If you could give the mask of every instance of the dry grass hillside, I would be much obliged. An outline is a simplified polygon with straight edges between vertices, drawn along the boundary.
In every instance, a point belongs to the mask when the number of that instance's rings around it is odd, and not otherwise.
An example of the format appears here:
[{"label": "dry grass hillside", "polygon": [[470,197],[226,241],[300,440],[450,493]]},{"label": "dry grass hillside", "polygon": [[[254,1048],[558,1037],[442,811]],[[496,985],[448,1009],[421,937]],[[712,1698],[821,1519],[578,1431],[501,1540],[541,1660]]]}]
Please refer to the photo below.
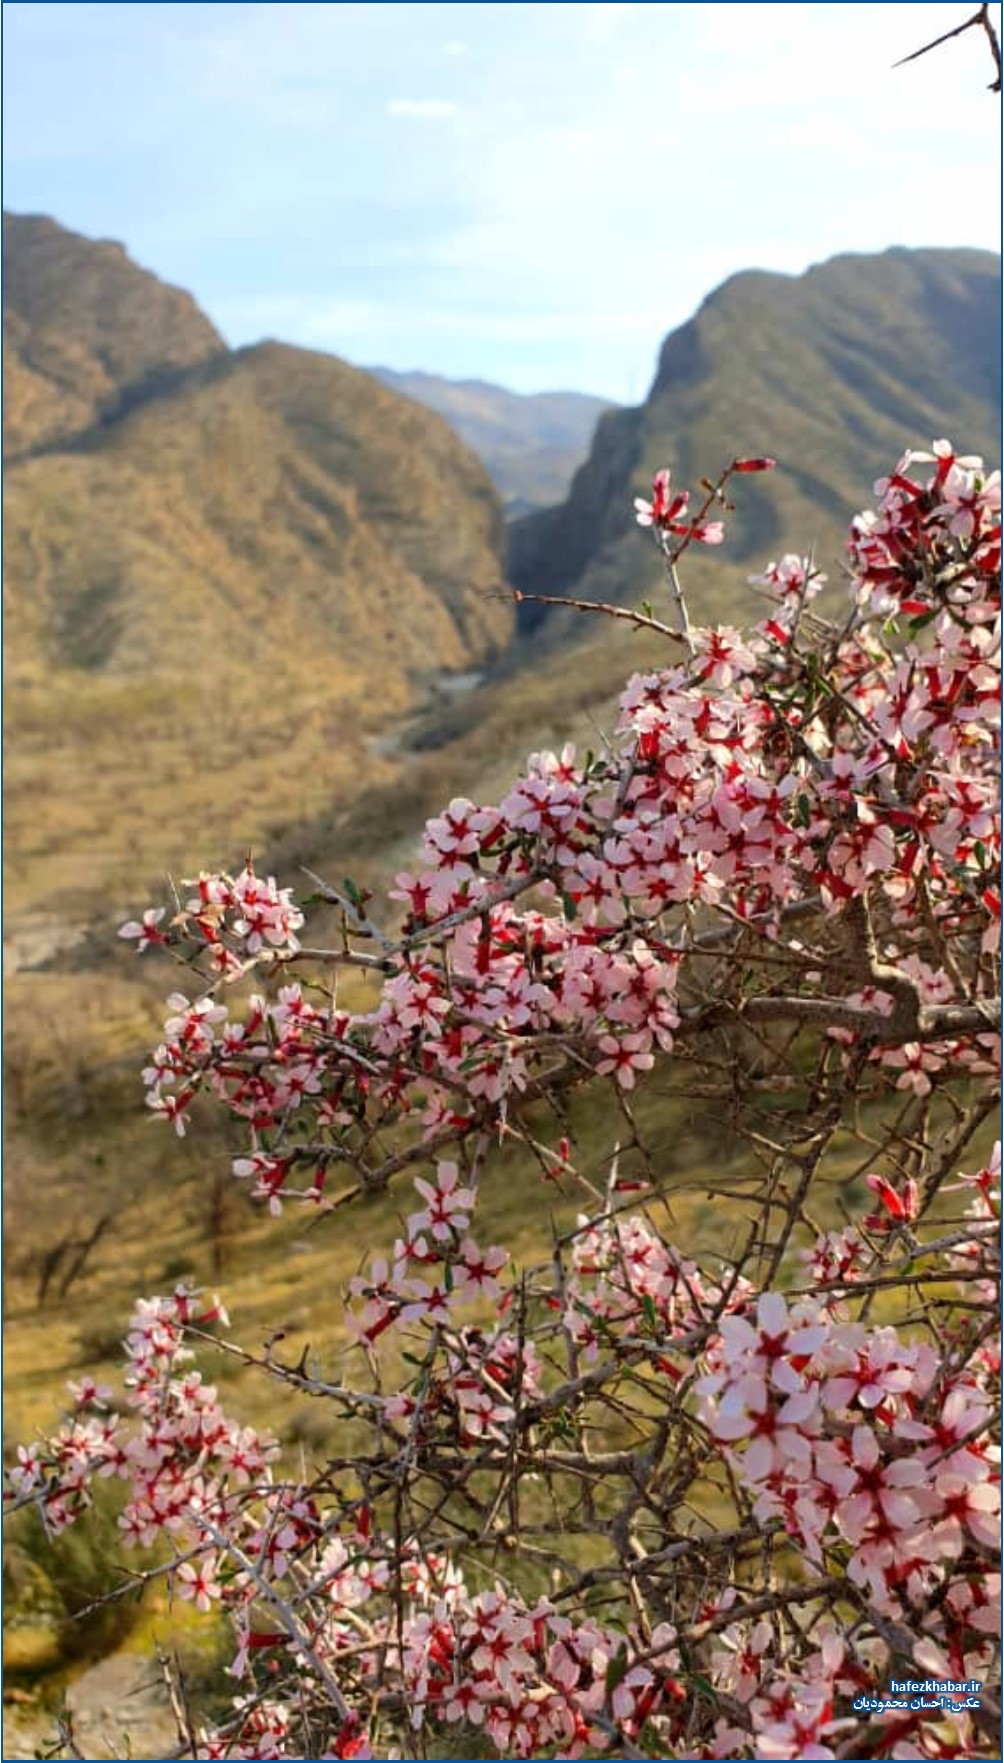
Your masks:
[{"label": "dry grass hillside", "polygon": [[[328,804],[344,804],[386,775],[378,740],[441,676],[483,664],[507,644],[513,614],[500,597],[502,516],[488,477],[443,421],[333,358],[269,344],[236,353],[222,351],[194,308],[193,350],[204,325],[206,358],[76,431],[10,463],[5,478],[8,766],[8,910],[13,925],[85,919],[105,901],[116,908],[168,868],[185,868]],[[68,324],[66,352],[84,362],[101,326],[86,304],[106,302],[106,261],[150,295],[149,362],[159,335],[173,346],[174,294],[114,254],[68,235],[70,263],[93,248],[99,268],[79,280],[80,325]],[[28,262],[22,265],[17,231],[7,250],[26,363],[35,360],[32,276],[40,278],[39,327],[48,338],[63,307],[48,292],[49,256],[34,249],[30,222]],[[142,361],[138,306],[120,298],[134,342],[128,370]],[[64,420],[84,407],[75,390]]]}]

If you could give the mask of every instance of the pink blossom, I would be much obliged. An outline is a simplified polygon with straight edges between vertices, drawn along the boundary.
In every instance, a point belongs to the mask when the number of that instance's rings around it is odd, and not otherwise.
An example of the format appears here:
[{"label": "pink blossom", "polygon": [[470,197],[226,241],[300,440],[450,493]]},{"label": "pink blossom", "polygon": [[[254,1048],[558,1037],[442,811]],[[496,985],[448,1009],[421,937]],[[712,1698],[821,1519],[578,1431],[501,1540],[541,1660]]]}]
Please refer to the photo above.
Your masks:
[{"label": "pink blossom", "polygon": [[447,1241],[466,1228],[475,1203],[475,1196],[470,1189],[460,1186],[458,1166],[454,1163],[445,1161],[438,1164],[434,1184],[417,1177],[414,1186],[426,1203],[427,1208],[409,1217],[409,1234],[414,1236],[426,1231],[438,1242]]},{"label": "pink blossom", "polygon": [[215,1563],[211,1557],[201,1557],[194,1561],[183,1561],[177,1571],[176,1581],[179,1595],[194,1602],[197,1608],[204,1612],[210,1609],[214,1601],[220,1598],[223,1589],[215,1577]]},{"label": "pink blossom", "polygon": [[651,1050],[652,1037],[646,1030],[632,1034],[626,1034],[618,1038],[612,1035],[600,1036],[599,1049],[602,1056],[596,1068],[599,1073],[612,1073],[621,1087],[628,1089],[634,1088],[636,1073],[651,1069],[654,1063],[654,1056]]},{"label": "pink blossom", "polygon": [[141,921],[130,921],[122,925],[118,933],[120,937],[128,939],[137,939],[137,952],[141,953],[149,946],[167,941],[165,935],[157,929],[165,915],[165,910],[161,908],[152,908],[144,911]]}]

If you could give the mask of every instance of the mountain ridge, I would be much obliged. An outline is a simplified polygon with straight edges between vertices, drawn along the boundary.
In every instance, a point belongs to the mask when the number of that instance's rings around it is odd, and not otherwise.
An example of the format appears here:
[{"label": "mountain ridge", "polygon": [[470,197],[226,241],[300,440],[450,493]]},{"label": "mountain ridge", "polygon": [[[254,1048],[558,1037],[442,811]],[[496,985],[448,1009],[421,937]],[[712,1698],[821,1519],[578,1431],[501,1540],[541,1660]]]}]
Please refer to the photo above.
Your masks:
[{"label": "mountain ridge", "polygon": [[479,378],[452,379],[418,370],[407,373],[376,366],[368,370],[390,387],[445,416],[468,446],[483,460],[507,505],[510,518],[527,509],[560,500],[587,451],[597,419],[612,402],[589,393],[557,390],[523,394]]},{"label": "mountain ridge", "polygon": [[[767,479],[745,481],[726,544],[713,560],[692,552],[688,567],[703,600],[731,612],[741,566],[765,561],[770,546],[817,543],[833,562],[841,530],[868,480],[889,466],[907,445],[924,444],[947,429],[975,451],[993,452],[1000,426],[1000,257],[981,251],[892,248],[881,254],[842,254],[796,277],[758,270],[740,272],[711,292],[696,313],[663,341],[649,395],[641,405],[601,417],[590,453],[561,506],[520,519],[510,527],[509,575],[521,591],[623,601],[647,597],[659,583],[655,553],[638,555],[631,510],[634,495],[646,493],[654,471],[669,463],[680,486],[693,488],[702,476],[713,476],[737,453],[771,453],[780,465]],[[523,627],[531,631],[545,622],[542,611],[526,607]]]},{"label": "mountain ridge", "polygon": [[110,240],[90,241],[43,215],[19,215],[3,211],[4,308],[4,457],[11,460],[42,446],[58,445],[100,420],[111,420],[119,408],[157,392],[173,376],[227,349],[225,341],[188,292],[172,286],[133,262],[122,243]]}]

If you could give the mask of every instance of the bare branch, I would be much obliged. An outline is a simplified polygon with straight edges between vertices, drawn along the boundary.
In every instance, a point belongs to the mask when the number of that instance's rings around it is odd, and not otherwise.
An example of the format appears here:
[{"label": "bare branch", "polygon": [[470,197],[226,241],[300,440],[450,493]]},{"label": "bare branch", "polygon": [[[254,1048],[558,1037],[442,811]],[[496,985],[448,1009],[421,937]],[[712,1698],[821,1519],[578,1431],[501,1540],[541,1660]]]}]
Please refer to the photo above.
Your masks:
[{"label": "bare branch", "polygon": [[941,35],[895,63],[894,68],[909,64],[972,29],[982,30],[987,40],[996,71],[995,77],[987,89],[992,92],[1000,93],[1002,88],[1002,60],[1000,42],[991,18],[989,5],[984,3],[965,22]]}]

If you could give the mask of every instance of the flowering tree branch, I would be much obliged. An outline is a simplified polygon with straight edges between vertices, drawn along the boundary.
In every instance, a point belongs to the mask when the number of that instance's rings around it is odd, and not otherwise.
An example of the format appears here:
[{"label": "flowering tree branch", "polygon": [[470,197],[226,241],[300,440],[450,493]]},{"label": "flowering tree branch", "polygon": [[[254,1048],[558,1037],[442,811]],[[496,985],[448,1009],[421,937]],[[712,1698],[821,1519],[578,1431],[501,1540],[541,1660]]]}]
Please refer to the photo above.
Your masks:
[{"label": "flowering tree branch", "polygon": [[[692,625],[677,574],[688,548],[718,543],[732,483],[772,460],[738,459],[704,489],[696,517],[666,470],[635,510],[663,554],[677,626],[639,615],[668,644],[667,666],[627,682],[618,730],[603,756],[537,752],[498,804],[455,798],[427,824],[419,864],[396,877],[385,923],[356,883],[310,879],[342,927],[333,949],[301,945],[305,911],[272,877],[201,874],[173,919],[151,908],[122,935],[178,957],[203,990],[175,994],[143,1077],[152,1114],[184,1132],[197,1096],[215,1100],[247,1133],[233,1172],[271,1212],[303,1203],[316,1221],[417,1170],[400,1236],[351,1279],[344,1319],[353,1341],[338,1375],[221,1337],[223,1309],[186,1289],[138,1304],[127,1339],[127,1419],[86,1379],[60,1431],[21,1450],[9,1477],[10,1507],[32,1503],[54,1534],[85,1512],[96,1476],[123,1478],[125,1540],[164,1547],[176,1594],[231,1619],[240,1695],[215,1727],[182,1715],[183,1755],[261,1758],[436,1754],[445,1732],[511,1757],[957,1758],[981,1754],[996,1641],[999,1158],[978,1148],[997,1090],[999,478],[943,441],[900,460],[849,533],[850,612],[833,627],[810,609],[823,580],[812,558],[787,553],[760,575],[768,613],[751,632]],[[337,1448],[312,1474],[282,1476],[276,1442],[228,1415],[190,1356],[226,1355],[333,1409]],[[474,1233],[497,1144],[519,1147],[545,1187],[578,1196],[582,1211],[528,1267]],[[712,1236],[695,1231],[645,1102],[646,1089],[719,1113],[747,1161],[700,1177],[717,1202]],[[601,1088],[611,1145],[577,1142],[575,1097],[587,1083]],[[360,968],[373,996],[352,1013],[336,997],[340,966]],[[932,1704],[896,1690],[904,1671],[948,1686]]]}]

